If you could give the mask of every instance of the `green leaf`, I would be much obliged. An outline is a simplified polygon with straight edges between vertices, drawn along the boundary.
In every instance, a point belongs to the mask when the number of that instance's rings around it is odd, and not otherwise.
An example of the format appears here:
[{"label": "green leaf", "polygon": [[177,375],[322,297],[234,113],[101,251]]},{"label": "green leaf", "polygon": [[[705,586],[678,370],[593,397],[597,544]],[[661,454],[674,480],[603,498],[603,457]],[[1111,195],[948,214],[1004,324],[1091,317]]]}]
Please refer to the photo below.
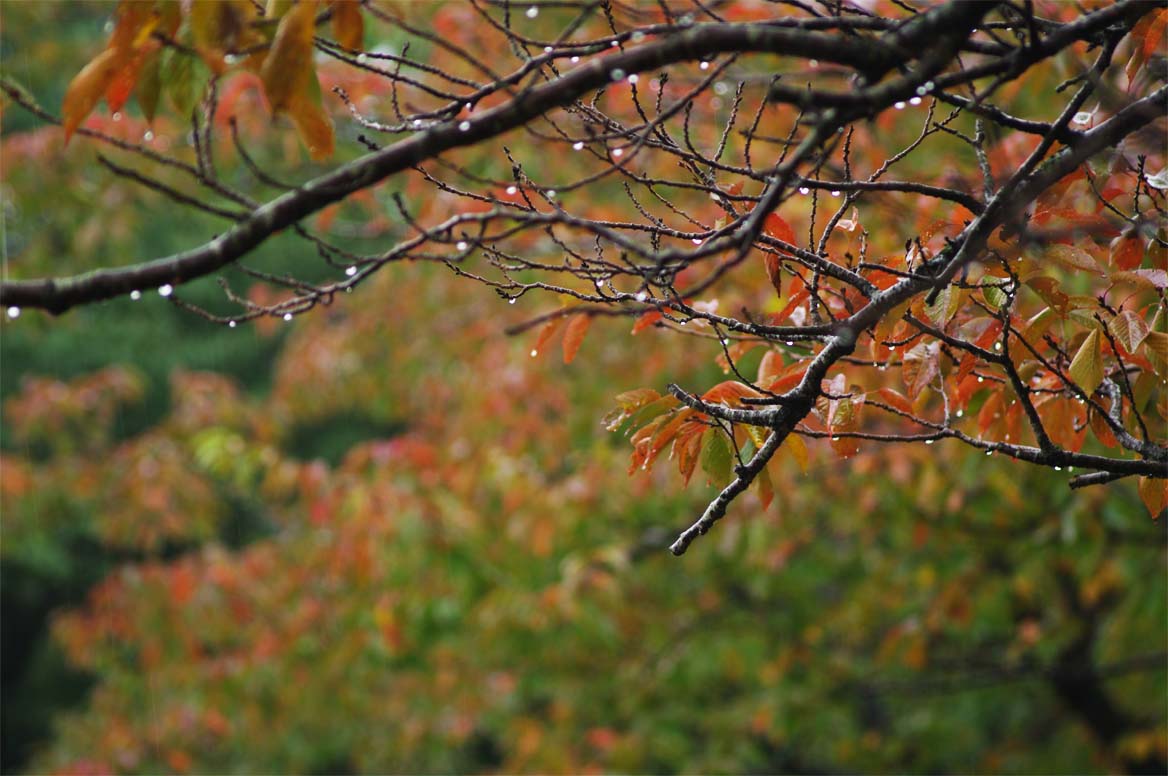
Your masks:
[{"label": "green leaf", "polygon": [[982,288],[982,294],[986,302],[996,310],[1000,310],[1006,304],[1008,297],[999,285],[988,285]]},{"label": "green leaf", "polygon": [[161,53],[157,52],[150,55],[143,65],[136,86],[135,97],[148,123],[153,123],[161,90]]},{"label": "green leaf", "polygon": [[1073,359],[1069,369],[1069,376],[1076,383],[1089,395],[1093,394],[1102,382],[1104,375],[1101,350],[1101,342],[1099,330],[1095,328],[1086,338]]},{"label": "green leaf", "polygon": [[728,439],[719,429],[713,429],[705,435],[700,456],[700,463],[703,470],[716,485],[728,481],[733,462],[733,454]]}]

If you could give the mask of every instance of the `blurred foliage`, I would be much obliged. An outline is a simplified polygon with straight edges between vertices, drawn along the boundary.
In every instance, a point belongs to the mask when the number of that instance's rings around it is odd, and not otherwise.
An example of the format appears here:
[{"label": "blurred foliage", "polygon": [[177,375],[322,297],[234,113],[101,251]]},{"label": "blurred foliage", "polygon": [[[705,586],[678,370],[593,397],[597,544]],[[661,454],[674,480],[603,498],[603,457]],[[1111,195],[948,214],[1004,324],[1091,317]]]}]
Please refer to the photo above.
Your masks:
[{"label": "blurred foliage", "polygon": [[[725,379],[689,339],[649,329],[629,340],[628,323],[598,320],[572,366],[530,357],[531,340],[503,338],[501,329],[541,310],[508,305],[438,267],[395,266],[324,311],[228,330],[183,312],[153,295],[78,310],[57,321],[28,314],[0,329],[4,643],[4,768],[56,773],[249,772],[1109,772],[1165,758],[1166,540],[1164,523],[1151,524],[1130,482],[1069,493],[1064,474],[1022,467],[950,444],[861,450],[843,465],[828,443],[811,442],[807,472],[791,456],[781,460],[769,509],[751,493],[697,549],[677,560],[662,549],[715,492],[700,471],[685,490],[666,466],[627,478],[628,442],[599,424],[614,395],[634,385]],[[79,270],[171,252],[205,239],[217,226],[204,216],[156,217],[176,207],[101,170],[80,138],[62,151],[60,130],[40,128],[7,106],[3,146],[6,261],[13,274]],[[47,105],[59,104],[64,78],[84,61],[78,49],[106,34],[100,5],[4,4],[3,61]],[[352,226],[354,246],[396,234],[381,190],[328,215]],[[299,148],[255,118],[251,139],[266,166],[304,177]],[[248,263],[308,275],[330,271],[300,245],[280,237]],[[1122,725],[1111,741],[1092,733],[1093,687],[1105,690]],[[222,292],[212,281],[183,288],[186,297],[213,309]],[[179,145],[182,130],[160,117],[154,138]],[[340,127],[338,156],[360,151]],[[459,28],[444,5],[435,24]],[[127,134],[145,131],[138,118],[124,117]]]}]

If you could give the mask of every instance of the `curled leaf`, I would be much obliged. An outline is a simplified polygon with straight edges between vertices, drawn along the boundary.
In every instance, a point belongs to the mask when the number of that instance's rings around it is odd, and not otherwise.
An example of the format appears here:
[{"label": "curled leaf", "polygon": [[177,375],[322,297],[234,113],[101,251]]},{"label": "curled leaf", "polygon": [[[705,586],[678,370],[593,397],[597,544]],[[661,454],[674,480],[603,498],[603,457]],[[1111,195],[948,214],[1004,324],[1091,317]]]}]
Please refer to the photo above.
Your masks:
[{"label": "curled leaf", "polygon": [[1101,346],[1100,330],[1096,329],[1091,331],[1078,350],[1069,368],[1069,377],[1089,395],[1093,394],[1102,382],[1104,375]]}]

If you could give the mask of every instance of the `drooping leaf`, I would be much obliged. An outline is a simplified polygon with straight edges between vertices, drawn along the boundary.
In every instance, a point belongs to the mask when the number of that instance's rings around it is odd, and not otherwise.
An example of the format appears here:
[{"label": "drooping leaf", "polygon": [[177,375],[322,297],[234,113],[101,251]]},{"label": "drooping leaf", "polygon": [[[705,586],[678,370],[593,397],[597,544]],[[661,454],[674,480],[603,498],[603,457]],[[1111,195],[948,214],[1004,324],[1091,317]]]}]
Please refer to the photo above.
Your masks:
[{"label": "drooping leaf", "polygon": [[161,52],[153,52],[146,59],[140,71],[135,90],[135,96],[138,104],[148,122],[152,124],[155,116],[161,91],[161,80],[160,76]]},{"label": "drooping leaf", "polygon": [[1073,359],[1068,371],[1070,378],[1084,390],[1087,395],[1092,395],[1102,382],[1104,375],[1101,347],[1101,337],[1098,329],[1093,329],[1084,341]]},{"label": "drooping leaf", "polygon": [[768,468],[764,466],[758,473],[755,480],[757,484],[758,495],[761,503],[764,510],[768,508],[772,502],[774,497],[774,488],[769,473]]},{"label": "drooping leaf", "polygon": [[359,50],[363,47],[364,37],[364,23],[358,0],[332,0],[332,29],[335,40],[343,47],[350,50]]},{"label": "drooping leaf", "polygon": [[783,447],[790,451],[803,473],[808,472],[809,462],[809,453],[805,442],[802,437],[792,432],[783,442]]},{"label": "drooping leaf", "polygon": [[580,314],[572,317],[566,328],[562,342],[563,359],[565,364],[571,363],[577,353],[592,322],[592,315]]},{"label": "drooping leaf", "polygon": [[1139,477],[1137,488],[1141,499],[1153,519],[1158,519],[1168,504],[1168,480],[1150,477]]},{"label": "drooping leaf", "polygon": [[[332,120],[320,104],[297,94],[286,108],[286,112],[293,121],[300,137],[313,161],[321,161],[330,157],[334,153],[335,139]],[[312,83],[316,83],[314,75]]]},{"label": "drooping leaf", "polygon": [[97,104],[124,65],[129,52],[109,47],[88,63],[72,80],[66,90],[62,106],[62,122],[66,145],[76,130]]},{"label": "drooping leaf", "polygon": [[293,105],[309,101],[310,81],[315,81],[316,77],[312,60],[316,0],[303,0],[294,5],[281,19],[270,49],[261,69],[261,77],[270,106],[275,114],[283,113]]},{"label": "drooping leaf", "polygon": [[540,330],[532,349],[531,356],[536,357],[544,348],[559,328],[563,321],[563,317],[558,315],[549,319]]},{"label": "drooping leaf", "polygon": [[701,451],[700,464],[702,469],[714,483],[719,485],[728,481],[732,468],[734,456],[727,436],[718,429],[712,429],[705,435]]},{"label": "drooping leaf", "polygon": [[[763,231],[768,236],[792,245],[796,244],[796,238],[793,230],[787,222],[776,213],[771,212],[765,218],[763,224]],[[781,296],[782,292],[781,285],[781,256],[768,252],[765,256],[765,266],[768,277],[777,295]]]}]

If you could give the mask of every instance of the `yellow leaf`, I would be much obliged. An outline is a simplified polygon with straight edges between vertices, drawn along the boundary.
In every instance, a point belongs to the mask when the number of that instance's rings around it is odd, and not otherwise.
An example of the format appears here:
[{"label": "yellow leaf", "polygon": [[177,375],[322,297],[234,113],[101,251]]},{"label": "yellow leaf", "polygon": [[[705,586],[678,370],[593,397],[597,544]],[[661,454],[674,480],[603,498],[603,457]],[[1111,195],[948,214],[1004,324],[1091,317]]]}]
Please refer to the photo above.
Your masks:
[{"label": "yellow leaf", "polygon": [[281,19],[270,49],[261,69],[261,77],[266,95],[275,114],[288,111],[298,96],[302,98],[307,97],[311,87],[310,79],[316,79],[312,58],[316,0],[303,0],[291,8]]},{"label": "yellow leaf", "polygon": [[87,64],[70,83],[65,94],[62,107],[62,122],[65,134],[66,145],[72,135],[93,109],[108,87],[122,69],[132,52],[128,49],[108,48]]},{"label": "yellow leaf", "polygon": [[1069,376],[1076,383],[1089,395],[1093,394],[1103,380],[1104,374],[1101,350],[1101,342],[1099,330],[1095,328],[1086,338],[1073,359],[1069,369]]},{"label": "yellow leaf", "polygon": [[787,448],[795,459],[803,473],[808,472],[809,460],[809,456],[807,448],[803,438],[794,433],[790,433],[782,445]]}]

